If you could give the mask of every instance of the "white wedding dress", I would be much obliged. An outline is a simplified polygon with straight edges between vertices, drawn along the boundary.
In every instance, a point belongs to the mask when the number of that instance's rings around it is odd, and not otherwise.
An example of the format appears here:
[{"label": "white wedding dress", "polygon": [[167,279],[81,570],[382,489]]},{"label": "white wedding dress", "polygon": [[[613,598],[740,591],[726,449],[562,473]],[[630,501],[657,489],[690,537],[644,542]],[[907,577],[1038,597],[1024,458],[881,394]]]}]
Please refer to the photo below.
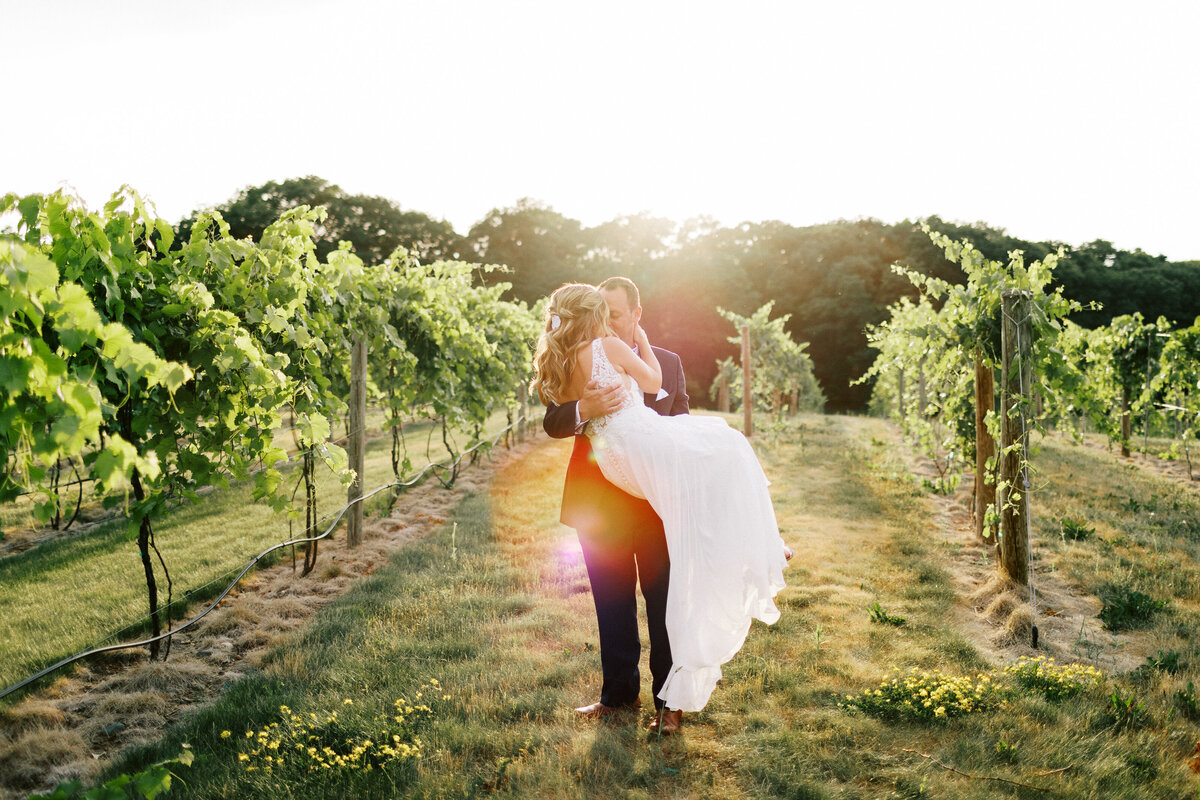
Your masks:
[{"label": "white wedding dress", "polygon": [[721,675],[721,666],[741,649],[754,617],[770,625],[781,616],[772,598],[785,586],[782,574],[786,560],[764,472],[746,438],[720,418],[683,415],[664,417],[645,405],[644,397],[630,376],[616,372],[599,339],[592,342],[592,378],[602,385],[623,383],[626,393],[622,407],[611,414],[591,420],[586,430],[601,470],[609,481],[630,494],[647,499],[663,521],[670,562],[666,622],[674,664],[659,696],[669,708],[695,712],[704,708]]}]

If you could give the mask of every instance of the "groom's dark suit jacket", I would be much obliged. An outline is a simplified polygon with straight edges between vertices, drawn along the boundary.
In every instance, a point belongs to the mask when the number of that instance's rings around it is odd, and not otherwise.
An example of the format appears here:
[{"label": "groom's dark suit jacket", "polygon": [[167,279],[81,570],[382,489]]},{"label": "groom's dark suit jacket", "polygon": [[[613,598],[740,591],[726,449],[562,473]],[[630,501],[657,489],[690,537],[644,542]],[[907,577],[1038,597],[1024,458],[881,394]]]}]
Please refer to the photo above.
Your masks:
[{"label": "groom's dark suit jacket", "polygon": [[[567,470],[560,518],[563,523],[578,530],[601,530],[606,527],[605,510],[613,503],[627,503],[635,499],[606,480],[592,455],[590,441],[586,436],[577,435]],[[667,395],[657,401],[654,394],[645,394],[646,404],[662,415],[670,416],[689,413],[689,402],[680,358],[674,353],[658,347],[652,347],[661,367],[663,377],[662,388]],[[544,429],[553,438],[565,438],[573,434],[575,429],[575,401],[558,406],[550,405],[544,419]]]}]

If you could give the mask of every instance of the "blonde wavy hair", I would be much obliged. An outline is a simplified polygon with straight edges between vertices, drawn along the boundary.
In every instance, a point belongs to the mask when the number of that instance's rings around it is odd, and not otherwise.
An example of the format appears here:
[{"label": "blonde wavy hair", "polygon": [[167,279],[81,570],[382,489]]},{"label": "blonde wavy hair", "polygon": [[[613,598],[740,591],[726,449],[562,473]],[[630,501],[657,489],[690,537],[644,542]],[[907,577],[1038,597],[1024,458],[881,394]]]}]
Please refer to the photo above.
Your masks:
[{"label": "blonde wavy hair", "polygon": [[595,338],[609,334],[609,310],[603,296],[595,286],[579,283],[567,283],[554,290],[547,305],[544,330],[539,338],[534,357],[535,376],[529,387],[544,404],[561,403],[570,384],[576,362],[576,351],[581,344]]}]

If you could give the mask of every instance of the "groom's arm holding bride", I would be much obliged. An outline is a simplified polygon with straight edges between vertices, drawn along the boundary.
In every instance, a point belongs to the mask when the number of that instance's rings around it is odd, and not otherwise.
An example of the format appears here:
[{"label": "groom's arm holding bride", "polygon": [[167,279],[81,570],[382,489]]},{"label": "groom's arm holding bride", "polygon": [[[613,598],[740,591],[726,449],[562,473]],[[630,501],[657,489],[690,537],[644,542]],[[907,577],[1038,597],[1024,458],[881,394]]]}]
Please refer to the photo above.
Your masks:
[{"label": "groom's arm holding bride", "polygon": [[583,424],[595,417],[610,413],[619,408],[622,400],[622,387],[618,384],[601,387],[594,381],[589,381],[580,400],[567,402],[560,405],[550,404],[547,408],[543,422],[543,427],[547,434],[553,438],[568,438],[582,432]]}]

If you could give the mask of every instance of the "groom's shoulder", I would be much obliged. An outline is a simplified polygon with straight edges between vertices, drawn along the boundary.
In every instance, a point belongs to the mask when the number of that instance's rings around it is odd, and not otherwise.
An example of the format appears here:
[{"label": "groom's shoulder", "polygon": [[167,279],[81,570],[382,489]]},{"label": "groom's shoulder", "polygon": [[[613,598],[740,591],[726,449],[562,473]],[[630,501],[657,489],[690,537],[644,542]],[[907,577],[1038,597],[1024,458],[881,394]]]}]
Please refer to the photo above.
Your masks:
[{"label": "groom's shoulder", "polygon": [[677,365],[682,369],[681,359],[676,353],[654,345],[650,345],[665,372],[667,367]]},{"label": "groom's shoulder", "polygon": [[664,348],[655,345],[651,345],[653,351],[661,363],[664,359],[676,362],[680,362],[681,360],[677,354]]}]

